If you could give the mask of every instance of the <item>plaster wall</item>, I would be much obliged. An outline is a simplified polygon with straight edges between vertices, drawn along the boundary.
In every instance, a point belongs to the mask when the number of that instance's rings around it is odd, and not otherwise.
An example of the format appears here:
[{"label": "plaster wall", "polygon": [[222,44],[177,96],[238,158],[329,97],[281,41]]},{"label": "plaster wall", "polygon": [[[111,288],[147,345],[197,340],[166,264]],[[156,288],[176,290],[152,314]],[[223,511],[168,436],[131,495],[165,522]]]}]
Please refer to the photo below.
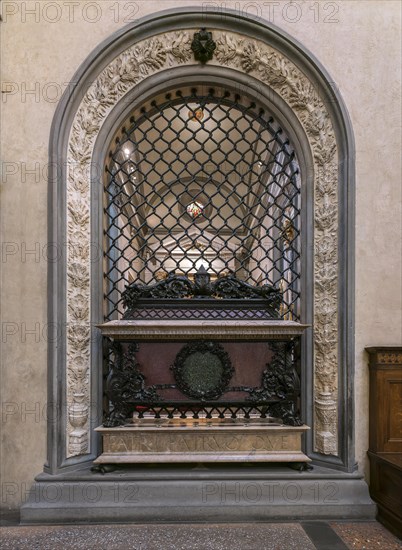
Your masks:
[{"label": "plaster wall", "polygon": [[[50,128],[57,103],[77,68],[101,41],[130,21],[160,10],[189,5],[187,1],[155,1],[118,2],[106,0],[66,2],[61,0],[49,1],[23,1],[3,1],[3,20],[1,24],[2,121],[1,230],[2,252],[1,265],[2,299],[1,322],[2,331],[1,404],[1,506],[13,507],[24,501],[34,476],[42,470],[46,455],[47,388],[47,262],[57,260],[57,251],[47,245],[47,169]],[[356,312],[355,370],[356,458],[362,471],[367,472],[366,452],[368,444],[368,369],[364,346],[401,344],[401,274],[400,89],[400,33],[401,8],[399,1],[347,0],[320,3],[300,0],[295,2],[191,2],[190,5],[228,7],[255,18],[261,17],[277,25],[303,44],[326,68],[343,98],[350,115],[355,135],[356,153]]]}]

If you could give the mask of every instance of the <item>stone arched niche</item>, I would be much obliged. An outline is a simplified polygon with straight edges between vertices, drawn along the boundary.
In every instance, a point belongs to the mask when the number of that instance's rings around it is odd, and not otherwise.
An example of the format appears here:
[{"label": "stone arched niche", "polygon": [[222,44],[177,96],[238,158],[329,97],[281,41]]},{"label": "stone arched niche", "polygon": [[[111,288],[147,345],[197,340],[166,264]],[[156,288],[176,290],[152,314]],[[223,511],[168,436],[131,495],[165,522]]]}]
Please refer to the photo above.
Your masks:
[{"label": "stone arched niche", "polygon": [[[96,324],[102,322],[101,250],[102,246],[102,204],[100,192],[105,155],[110,138],[134,101],[174,81],[225,82],[246,86],[250,95],[257,94],[266,101],[293,141],[300,161],[304,225],[303,270],[304,322],[312,324],[303,341],[303,414],[305,422],[312,427],[306,450],[311,457],[343,469],[353,469],[353,443],[351,407],[353,386],[352,359],[352,268],[350,264],[352,211],[350,207],[353,171],[351,154],[352,138],[344,108],[330,80],[314,58],[299,45],[271,25],[242,18],[230,12],[205,12],[195,9],[163,12],[124,28],[101,45],[83,65],[73,80],[76,84],[59,105],[52,130],[51,165],[61,169],[50,183],[50,241],[67,244],[64,261],[50,267],[50,321],[67,327],[49,353],[49,399],[57,408],[57,420],[49,423],[48,460],[47,470],[51,472],[92,460],[98,451],[94,428],[101,423],[102,400],[101,343]],[[195,60],[191,44],[194,35],[202,26],[211,31],[216,45],[213,58],[203,65]]]}]

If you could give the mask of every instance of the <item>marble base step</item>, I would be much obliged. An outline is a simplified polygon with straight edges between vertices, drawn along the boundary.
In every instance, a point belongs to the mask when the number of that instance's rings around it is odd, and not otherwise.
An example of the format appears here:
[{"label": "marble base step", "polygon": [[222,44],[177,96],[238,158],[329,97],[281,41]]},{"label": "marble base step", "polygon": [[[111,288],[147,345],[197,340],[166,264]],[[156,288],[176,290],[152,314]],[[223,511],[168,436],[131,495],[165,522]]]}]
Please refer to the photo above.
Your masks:
[{"label": "marble base step", "polygon": [[104,474],[92,473],[89,469],[62,475],[41,474],[36,480],[21,511],[21,520],[23,524],[130,522],[137,523],[171,522],[190,523],[246,522],[299,519],[374,519],[377,508],[370,498],[367,485],[360,475],[344,473],[316,467],[312,471],[298,472],[281,465],[255,463],[242,465],[232,464],[213,464],[202,466],[191,466],[187,464],[145,466],[140,464],[128,467],[120,464],[114,472]]}]

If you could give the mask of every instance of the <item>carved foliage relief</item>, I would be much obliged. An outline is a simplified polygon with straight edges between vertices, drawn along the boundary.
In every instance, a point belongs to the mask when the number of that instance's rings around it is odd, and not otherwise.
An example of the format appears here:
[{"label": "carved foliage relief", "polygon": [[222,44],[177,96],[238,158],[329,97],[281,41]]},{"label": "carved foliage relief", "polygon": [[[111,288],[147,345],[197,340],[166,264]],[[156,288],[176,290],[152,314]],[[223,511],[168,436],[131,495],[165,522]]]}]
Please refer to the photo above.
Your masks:
[{"label": "carved foliage relief", "polygon": [[[89,453],[90,357],[90,174],[93,150],[96,138],[103,123],[112,109],[128,91],[148,76],[174,66],[195,64],[191,45],[194,34],[198,29],[179,32],[170,32],[139,42],[120,54],[103,70],[89,88],[80,105],[73,122],[68,146],[67,221],[67,405],[68,420],[67,425],[68,457]],[[337,269],[337,231],[338,227],[337,198],[337,160],[336,141],[330,117],[321,98],[311,82],[291,61],[265,43],[233,33],[214,30],[212,34],[217,46],[210,64],[227,67],[249,74],[272,88],[288,103],[298,117],[308,136],[314,159],[314,266],[315,288],[314,292],[315,392],[315,444],[318,453],[337,454]]]}]

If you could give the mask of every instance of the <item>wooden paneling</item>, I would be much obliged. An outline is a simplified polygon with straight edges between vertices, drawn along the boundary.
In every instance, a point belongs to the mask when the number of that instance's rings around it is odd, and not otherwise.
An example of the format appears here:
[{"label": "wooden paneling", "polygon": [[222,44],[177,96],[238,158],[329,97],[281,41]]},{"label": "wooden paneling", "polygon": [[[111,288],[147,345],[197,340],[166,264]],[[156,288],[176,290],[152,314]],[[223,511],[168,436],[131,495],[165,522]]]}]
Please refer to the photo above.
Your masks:
[{"label": "wooden paneling", "polygon": [[370,479],[370,492],[371,496],[378,506],[378,519],[397,534],[402,537],[402,348],[366,348],[369,355],[370,380],[369,437]]},{"label": "wooden paneling", "polygon": [[368,453],[370,461],[370,494],[373,500],[377,503],[378,509],[378,519],[384,523],[387,527],[402,538],[402,453],[394,454],[388,453],[383,455],[369,452]]}]

